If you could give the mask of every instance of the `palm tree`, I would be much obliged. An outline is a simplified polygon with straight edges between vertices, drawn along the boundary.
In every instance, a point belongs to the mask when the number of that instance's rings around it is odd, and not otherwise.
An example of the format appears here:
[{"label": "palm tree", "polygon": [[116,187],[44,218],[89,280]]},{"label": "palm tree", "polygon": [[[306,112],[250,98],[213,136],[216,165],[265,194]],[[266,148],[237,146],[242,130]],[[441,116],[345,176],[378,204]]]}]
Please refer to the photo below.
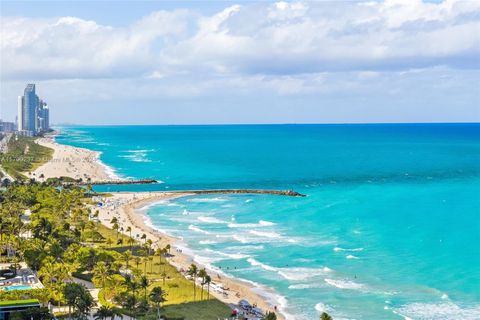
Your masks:
[{"label": "palm tree", "polygon": [[132,232],[132,229],[129,225],[126,229],[126,232],[130,233],[129,234],[129,240],[128,240],[130,244],[130,250],[132,250],[132,247],[133,241],[130,240],[133,240],[131,232]]},{"label": "palm tree", "polygon": [[320,314],[320,320],[333,320],[333,318],[325,312],[322,312],[321,316]]},{"label": "palm tree", "polygon": [[108,278],[109,269],[105,262],[101,261],[97,263],[93,269],[93,281],[97,283],[101,283],[103,289]]},{"label": "palm tree", "polygon": [[148,261],[148,257],[144,257],[143,259],[144,265],[144,275],[146,275],[147,271],[146,272],[147,268],[147,264],[149,260]]},{"label": "palm tree", "polygon": [[192,277],[193,281],[193,286],[194,298],[194,302],[196,299],[196,280],[198,273],[198,269],[196,265],[195,264],[191,264],[191,265],[187,271],[187,274]]},{"label": "palm tree", "polygon": [[261,319],[264,320],[276,320],[277,318],[275,313],[271,312],[267,312],[265,316]]},{"label": "palm tree", "polygon": [[161,319],[160,316],[160,306],[162,302],[166,301],[165,297],[166,293],[163,291],[161,287],[154,287],[150,293],[149,297],[152,302],[155,303],[157,310],[157,318],[158,320]]},{"label": "palm tree", "polygon": [[146,241],[147,237],[145,233],[143,235],[142,233],[141,239],[145,241],[143,242],[146,243]]},{"label": "palm tree", "polygon": [[93,298],[88,290],[83,285],[75,283],[67,283],[64,288],[64,295],[70,310],[70,307],[73,306],[76,311],[76,318],[83,318],[90,310],[94,303]]},{"label": "palm tree", "polygon": [[141,262],[141,258],[137,256],[136,256],[134,260],[136,265],[136,268],[139,269],[139,266]]},{"label": "palm tree", "polygon": [[119,230],[119,225],[118,223],[114,223],[112,227],[112,229],[116,231],[116,238],[118,244]]},{"label": "palm tree", "polygon": [[147,277],[146,276],[142,276],[140,279],[140,287],[144,289],[144,298],[146,301],[147,297],[147,291],[149,283],[149,281]]},{"label": "palm tree", "polygon": [[152,245],[153,245],[153,241],[151,239],[147,239],[149,240],[146,240],[146,247],[148,254],[150,254]]},{"label": "palm tree", "polygon": [[133,303],[132,302],[133,308],[133,312],[135,311],[136,299],[136,291],[138,287],[138,285],[136,281],[134,280],[132,276],[127,274],[125,277],[124,284],[127,288],[127,290],[131,290],[132,291],[132,295]]},{"label": "palm tree", "polygon": [[198,273],[198,277],[201,278],[201,300],[203,300],[203,288],[205,284],[205,279],[207,275],[205,268],[202,268]]},{"label": "palm tree", "polygon": [[207,299],[211,298],[210,297],[209,290],[211,281],[212,281],[211,277],[207,274],[205,278],[205,283],[207,286],[207,295],[208,295]]},{"label": "palm tree", "polygon": [[162,259],[163,249],[159,248],[158,247],[155,253],[157,256],[158,254],[159,260],[159,266],[161,265],[162,261]]},{"label": "palm tree", "polygon": [[104,320],[108,318],[113,318],[115,315],[114,309],[106,306],[101,306],[98,310],[94,315],[95,320]]},{"label": "palm tree", "polygon": [[153,256],[148,256],[148,258],[150,265],[150,272],[152,275],[153,271]]},{"label": "palm tree", "polygon": [[130,268],[129,267],[129,261],[132,257],[132,252],[129,250],[128,250],[123,253],[123,259],[126,263],[126,269]]},{"label": "palm tree", "polygon": [[169,244],[168,243],[165,247],[165,248],[167,251],[170,256],[170,253],[171,245]]},{"label": "palm tree", "polygon": [[133,245],[135,242],[135,240],[134,239],[130,237],[128,240],[128,242],[130,246],[130,250],[133,251]]}]

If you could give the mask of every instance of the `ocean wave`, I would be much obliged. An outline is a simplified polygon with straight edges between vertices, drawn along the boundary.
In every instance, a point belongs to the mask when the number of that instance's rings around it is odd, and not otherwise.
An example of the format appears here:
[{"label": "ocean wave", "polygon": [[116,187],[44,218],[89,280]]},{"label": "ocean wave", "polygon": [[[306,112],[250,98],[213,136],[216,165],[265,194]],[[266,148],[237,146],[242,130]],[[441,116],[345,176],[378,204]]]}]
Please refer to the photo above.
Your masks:
[{"label": "ocean wave", "polygon": [[332,271],[329,267],[319,268],[313,268],[295,267],[290,268],[281,268],[278,272],[281,276],[288,280],[299,281],[325,275],[326,273],[330,273]]},{"label": "ocean wave", "polygon": [[190,224],[188,227],[188,229],[193,231],[205,234],[209,234],[211,233],[198,227],[194,225]]},{"label": "ocean wave", "polygon": [[324,312],[331,313],[333,312],[333,308],[323,303],[317,303],[315,306],[315,310],[316,310],[321,313]]},{"label": "ocean wave", "polygon": [[344,251],[351,252],[357,252],[362,251],[365,249],[363,248],[353,248],[349,249],[347,248],[335,247],[333,250],[336,252]]},{"label": "ocean wave", "polygon": [[260,220],[256,223],[229,223],[228,226],[230,228],[247,228],[266,227],[275,225],[275,223],[269,221],[261,220]]},{"label": "ocean wave", "polygon": [[209,249],[205,249],[205,252],[209,253],[211,256],[211,254],[222,257],[236,260],[248,258],[250,257],[250,255],[235,253],[228,253],[220,251],[217,251]]},{"label": "ocean wave", "polygon": [[288,288],[292,290],[301,290],[308,289],[323,288],[327,286],[325,283],[321,282],[314,282],[310,283],[302,283],[289,285],[289,287]]},{"label": "ocean wave", "polygon": [[156,151],[155,149],[134,149],[130,150],[126,150],[122,152],[131,153],[146,153]]},{"label": "ocean wave", "polygon": [[347,254],[346,259],[351,259],[349,260],[354,259],[354,260],[361,259],[359,257],[352,255],[348,255]]},{"label": "ocean wave", "polygon": [[164,206],[182,206],[178,204],[170,201],[171,200],[158,200],[153,202],[152,202],[145,205],[136,209],[138,211],[145,211],[153,207],[161,205]]},{"label": "ocean wave", "polygon": [[356,290],[360,290],[365,288],[365,285],[348,280],[338,280],[328,279],[324,279],[325,282],[330,285],[337,288],[344,289]]},{"label": "ocean wave", "polygon": [[227,224],[228,222],[218,219],[214,217],[208,216],[200,216],[196,218],[198,220],[205,223],[214,224]]},{"label": "ocean wave", "polygon": [[226,249],[238,252],[241,251],[256,251],[263,250],[265,247],[262,245],[247,245],[243,246],[230,246],[226,248]]},{"label": "ocean wave", "polygon": [[252,230],[250,230],[249,233],[257,236],[269,238],[280,238],[281,236],[281,235],[275,232],[267,232]]},{"label": "ocean wave", "polygon": [[248,243],[252,243],[253,241],[250,239],[246,237],[238,235],[233,235],[232,238],[237,241],[241,243],[248,244]]},{"label": "ocean wave", "polygon": [[392,312],[403,317],[406,320],[412,319],[419,320],[460,320],[458,319],[467,320],[476,320],[480,319],[480,305],[465,307],[461,307],[453,303],[449,302],[447,303],[416,303],[408,304],[398,308],[392,308]]},{"label": "ocean wave", "polygon": [[210,244],[214,244],[218,243],[218,242],[211,240],[203,240],[199,241],[199,244],[208,244],[206,245]]},{"label": "ocean wave", "polygon": [[272,271],[276,272],[278,269],[265,264],[258,261],[253,258],[248,258],[247,261],[253,266],[258,266],[268,271]]},{"label": "ocean wave", "polygon": [[224,198],[215,197],[217,198],[194,198],[186,200],[189,202],[198,203],[218,202],[224,202],[228,200]]},{"label": "ocean wave", "polygon": [[139,162],[148,163],[153,161],[149,159],[148,159],[146,154],[134,154],[130,155],[119,156],[120,158],[124,158],[129,160],[133,162]]},{"label": "ocean wave", "polygon": [[105,169],[104,170],[104,171],[109,178],[115,180],[119,180],[123,178],[121,176],[117,174],[116,170],[112,167],[108,165],[107,165],[102,161],[100,159],[100,154],[102,153],[98,153],[96,158],[96,162]]},{"label": "ocean wave", "polygon": [[282,268],[270,266],[270,265],[263,263],[253,258],[248,258],[246,262],[249,262],[251,266],[256,266],[268,271],[276,272],[279,275],[285,279],[293,281],[299,281],[325,275],[325,273],[328,273],[332,271],[328,267],[320,268],[314,268],[292,267],[282,267]]}]

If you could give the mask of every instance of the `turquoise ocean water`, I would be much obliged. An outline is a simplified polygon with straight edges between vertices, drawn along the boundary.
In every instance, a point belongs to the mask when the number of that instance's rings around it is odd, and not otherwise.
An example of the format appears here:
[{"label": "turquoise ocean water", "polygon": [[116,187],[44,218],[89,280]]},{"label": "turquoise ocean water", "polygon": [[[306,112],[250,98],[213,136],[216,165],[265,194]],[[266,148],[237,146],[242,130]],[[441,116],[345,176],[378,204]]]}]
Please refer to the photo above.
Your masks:
[{"label": "turquoise ocean water", "polygon": [[100,159],[120,176],[137,178],[152,177],[164,182],[154,186],[103,187],[103,190],[167,190],[213,188],[258,188],[291,189],[307,194],[306,198],[240,195],[197,196],[162,202],[143,208],[149,223],[166,232],[182,239],[182,246],[200,262],[218,271],[252,282],[292,319],[316,319],[323,309],[337,319],[480,319],[480,124],[419,124],[415,125],[303,125],[253,126],[144,126],[64,127],[56,141],[103,152]]}]

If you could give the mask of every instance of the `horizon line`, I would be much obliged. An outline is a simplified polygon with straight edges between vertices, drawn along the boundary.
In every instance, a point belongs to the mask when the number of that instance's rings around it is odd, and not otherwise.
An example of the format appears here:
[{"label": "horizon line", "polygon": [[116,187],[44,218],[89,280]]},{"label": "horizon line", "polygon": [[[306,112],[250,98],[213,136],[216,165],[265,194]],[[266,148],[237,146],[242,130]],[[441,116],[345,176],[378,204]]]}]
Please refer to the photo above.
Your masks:
[{"label": "horizon line", "polygon": [[349,122],[327,123],[318,123],[314,122],[310,123],[291,123],[287,122],[283,123],[213,123],[207,124],[203,123],[190,123],[168,124],[96,124],[74,123],[64,123],[52,124],[51,127],[74,126],[96,126],[100,127],[123,126],[243,126],[247,125],[252,126],[276,126],[299,125],[420,125],[424,125],[455,124],[480,124],[480,121],[457,121],[455,122]]}]

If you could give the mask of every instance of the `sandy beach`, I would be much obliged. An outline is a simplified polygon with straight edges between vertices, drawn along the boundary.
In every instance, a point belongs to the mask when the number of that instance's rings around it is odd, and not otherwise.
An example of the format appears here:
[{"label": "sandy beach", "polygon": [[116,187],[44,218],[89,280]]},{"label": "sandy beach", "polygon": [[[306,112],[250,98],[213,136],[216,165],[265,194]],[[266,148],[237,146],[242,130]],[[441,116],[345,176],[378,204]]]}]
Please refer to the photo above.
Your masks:
[{"label": "sandy beach", "polygon": [[[154,247],[163,247],[170,244],[173,249],[172,252],[173,257],[168,258],[169,263],[177,268],[177,270],[187,270],[192,262],[202,267],[206,267],[193,260],[193,258],[183,253],[176,250],[179,240],[156,230],[149,226],[145,222],[145,218],[139,210],[141,208],[158,201],[172,199],[191,195],[186,193],[152,192],[117,192],[106,198],[102,198],[104,205],[98,209],[100,222],[111,228],[110,220],[114,217],[118,219],[120,226],[124,228],[131,227],[133,238],[139,238],[143,233],[154,242]],[[226,304],[238,304],[239,300],[244,299],[248,300],[251,304],[255,304],[265,311],[274,311],[275,306],[269,303],[265,298],[251,290],[255,289],[250,283],[236,279],[233,279],[216,270],[208,270],[215,284],[223,284],[223,288],[228,288],[225,295],[212,290],[210,293]],[[284,319],[280,314],[278,319]],[[127,236],[129,233],[124,232]]]},{"label": "sandy beach", "polygon": [[[132,237],[139,239],[144,232],[154,243],[154,247],[163,247],[170,243],[172,256],[168,258],[169,263],[179,270],[187,270],[192,262],[201,267],[206,267],[195,261],[181,250],[175,250],[178,246],[180,240],[160,232],[149,226],[145,222],[145,218],[139,209],[158,201],[176,198],[191,195],[187,193],[151,192],[117,192],[108,197],[99,197],[104,206],[93,208],[99,211],[99,221],[111,229],[110,220],[116,216],[120,225],[125,230],[130,226],[132,230]],[[93,181],[112,180],[112,176],[107,173],[107,167],[99,162],[99,153],[90,150],[63,145],[56,143],[53,137],[37,138],[38,144],[54,149],[53,159],[34,171],[36,178],[41,181],[50,177],[68,176],[76,179],[80,178],[85,179],[89,178]],[[225,275],[218,270],[208,270],[212,277],[213,283],[224,287],[226,295],[212,290],[210,293],[226,304],[237,305],[240,299],[244,299],[266,311],[275,311],[275,302],[271,302],[265,297],[254,291],[260,290],[248,282],[231,278]],[[278,319],[285,319],[281,314],[277,312]],[[38,178],[43,173],[44,179]],[[261,290],[269,290],[267,287]]]},{"label": "sandy beach", "polygon": [[113,174],[108,172],[108,168],[99,161],[99,153],[94,151],[69,146],[56,143],[53,136],[48,136],[36,140],[38,144],[53,149],[54,153],[51,160],[47,162],[33,171],[30,177],[33,177],[40,181],[50,178],[63,176],[78,179],[97,181],[101,181],[117,179]]}]

